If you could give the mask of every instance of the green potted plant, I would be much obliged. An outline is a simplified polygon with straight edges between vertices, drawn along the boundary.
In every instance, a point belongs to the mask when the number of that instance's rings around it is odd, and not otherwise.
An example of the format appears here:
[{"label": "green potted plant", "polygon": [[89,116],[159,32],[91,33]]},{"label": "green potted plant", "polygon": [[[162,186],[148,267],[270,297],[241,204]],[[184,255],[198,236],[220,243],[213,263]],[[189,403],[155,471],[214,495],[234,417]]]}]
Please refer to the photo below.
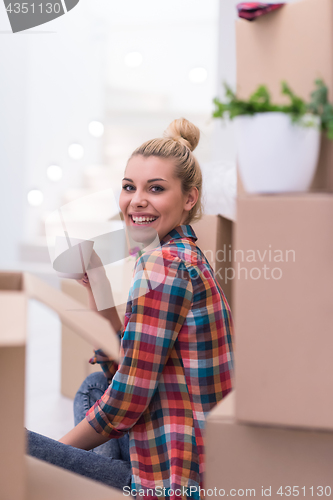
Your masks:
[{"label": "green potted plant", "polygon": [[289,98],[291,104],[285,105],[273,104],[268,90],[266,86],[259,86],[247,101],[239,99],[228,85],[224,84],[226,92],[226,102],[222,102],[217,98],[213,100],[216,108],[213,114],[214,118],[221,118],[228,115],[235,123],[235,133],[237,149],[239,171],[246,191],[252,193],[271,193],[297,191],[307,191],[311,185],[317,166],[320,147],[320,134],[321,130],[325,131],[330,139],[333,139],[333,107],[328,101],[328,89],[322,80],[315,80],[316,89],[312,92],[310,102],[306,103],[303,99],[295,95],[286,82],[282,82],[282,93]]}]

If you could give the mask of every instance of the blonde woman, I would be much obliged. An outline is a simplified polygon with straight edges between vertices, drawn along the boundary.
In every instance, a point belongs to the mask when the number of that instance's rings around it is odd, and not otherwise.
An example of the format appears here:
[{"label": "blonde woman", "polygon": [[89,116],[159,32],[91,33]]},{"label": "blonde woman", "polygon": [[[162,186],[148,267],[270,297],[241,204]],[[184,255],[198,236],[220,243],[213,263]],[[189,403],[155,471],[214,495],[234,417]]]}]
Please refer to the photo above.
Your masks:
[{"label": "blonde woman", "polygon": [[[126,166],[119,203],[126,225],[137,229],[150,227],[155,229],[160,239],[160,246],[145,252],[137,258],[125,316],[125,325],[121,323],[115,307],[103,312],[121,336],[121,361],[118,366],[97,350],[92,361],[102,364],[103,372],[91,374],[83,383],[75,399],[75,416],[77,425],[58,442],[29,432],[29,453],[38,457],[123,490],[126,495],[176,498],[185,497],[199,499],[205,467],[204,452],[204,433],[206,416],[213,407],[227,395],[232,388],[233,352],[233,323],[230,309],[222,289],[215,279],[213,270],[195,242],[197,238],[191,224],[202,216],[201,196],[202,190],[202,177],[200,167],[192,152],[198,144],[200,134],[197,128],[185,119],[173,121],[162,138],[149,141],[134,151]],[[143,270],[153,277],[154,285],[143,293],[144,275]],[[91,307],[96,309],[87,276],[81,282],[89,291]]]}]

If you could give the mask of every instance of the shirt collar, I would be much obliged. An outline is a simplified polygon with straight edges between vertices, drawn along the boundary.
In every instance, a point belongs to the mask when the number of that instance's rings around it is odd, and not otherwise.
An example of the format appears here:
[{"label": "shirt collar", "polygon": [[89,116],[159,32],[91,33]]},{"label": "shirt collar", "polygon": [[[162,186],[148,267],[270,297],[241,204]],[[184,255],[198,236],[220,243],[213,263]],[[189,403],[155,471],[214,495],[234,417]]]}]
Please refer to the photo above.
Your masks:
[{"label": "shirt collar", "polygon": [[183,224],[178,226],[173,229],[166,235],[161,239],[160,244],[161,246],[165,244],[171,240],[172,239],[188,238],[192,238],[195,240],[194,241],[198,239],[191,225],[187,225]]}]

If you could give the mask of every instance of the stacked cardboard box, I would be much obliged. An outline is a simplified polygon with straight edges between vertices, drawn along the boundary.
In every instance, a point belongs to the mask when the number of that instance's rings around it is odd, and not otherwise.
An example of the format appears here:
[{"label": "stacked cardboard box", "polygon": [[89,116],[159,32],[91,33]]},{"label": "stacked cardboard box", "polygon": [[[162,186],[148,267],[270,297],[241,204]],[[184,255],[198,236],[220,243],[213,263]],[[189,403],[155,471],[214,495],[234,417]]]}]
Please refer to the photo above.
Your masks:
[{"label": "stacked cardboard box", "polygon": [[238,199],[238,222],[235,237],[236,260],[235,303],[235,321],[237,332],[237,365],[235,383],[237,389],[236,416],[240,421],[333,430],[333,402],[329,396],[333,391],[333,368],[332,364],[333,338],[331,334],[333,326],[333,234],[332,229],[333,195],[322,193],[309,193],[296,195],[243,197]]},{"label": "stacked cardboard box", "polygon": [[206,471],[204,487],[206,491],[206,497],[261,497],[268,496],[275,500],[288,496],[310,497],[331,496],[332,490],[333,432],[310,431],[279,427],[252,425],[244,425],[236,419],[234,407],[234,399],[238,400],[238,395],[236,391],[229,394],[210,414],[207,421],[206,440]]},{"label": "stacked cardboard box", "polygon": [[320,487],[331,487],[331,471],[333,463],[333,407],[330,395],[333,390],[333,377],[331,355],[333,348],[332,332],[333,322],[332,298],[333,294],[333,235],[332,231],[333,195],[325,193],[309,193],[266,196],[240,196],[237,203],[238,218],[234,241],[234,313],[236,346],[234,391],[214,409],[208,418],[206,440],[206,476],[205,487],[209,489],[225,489],[254,490],[257,496],[263,496],[261,488],[270,489],[271,498],[281,498],[281,491],[287,495],[287,486],[298,486],[300,496],[308,496],[320,494]]},{"label": "stacked cardboard box", "polygon": [[[206,471],[205,480],[206,496],[267,496],[276,499],[286,496],[314,497],[332,495],[331,472],[333,464],[333,405],[331,399],[333,388],[333,375],[331,362],[333,317],[331,298],[333,294],[333,238],[332,225],[333,203],[333,144],[323,138],[318,171],[310,192],[302,194],[292,193],[281,195],[247,195],[241,185],[238,190],[237,219],[233,244],[234,270],[233,299],[236,341],[234,390],[208,416],[206,431]],[[323,78],[332,94],[333,85],[333,3],[329,0],[305,0],[288,5],[251,23],[242,19],[237,22],[237,54],[238,94],[245,99],[262,83],[268,86],[275,101],[281,102],[280,82],[285,79],[298,95],[307,100],[317,78]]]}]

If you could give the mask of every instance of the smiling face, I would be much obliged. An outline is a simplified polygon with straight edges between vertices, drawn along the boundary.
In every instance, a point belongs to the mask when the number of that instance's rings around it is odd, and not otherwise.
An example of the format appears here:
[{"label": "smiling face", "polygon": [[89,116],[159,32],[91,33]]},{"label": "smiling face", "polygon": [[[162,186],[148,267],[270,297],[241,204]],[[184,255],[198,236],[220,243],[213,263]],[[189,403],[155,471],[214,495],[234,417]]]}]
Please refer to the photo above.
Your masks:
[{"label": "smiling face", "polygon": [[172,160],[162,158],[154,156],[145,157],[141,155],[135,155],[128,162],[122,182],[122,189],[119,201],[120,208],[124,216],[126,225],[138,228],[154,228],[157,232],[160,240],[175,227],[184,223],[187,218],[189,210],[195,205],[198,197],[196,188],[192,188],[189,194],[183,195],[181,188],[181,180],[174,176],[175,165]]}]

